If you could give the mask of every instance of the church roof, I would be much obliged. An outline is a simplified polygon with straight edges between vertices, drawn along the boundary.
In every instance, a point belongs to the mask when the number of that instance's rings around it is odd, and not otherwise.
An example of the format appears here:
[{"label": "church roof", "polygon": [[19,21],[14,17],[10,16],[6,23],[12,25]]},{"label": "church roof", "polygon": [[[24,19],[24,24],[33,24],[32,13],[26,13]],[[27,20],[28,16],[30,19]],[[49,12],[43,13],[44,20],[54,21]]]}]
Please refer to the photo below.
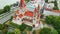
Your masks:
[{"label": "church roof", "polygon": [[37,11],[35,7],[34,12],[35,14]]},{"label": "church roof", "polygon": [[15,14],[19,14],[19,10],[17,10],[16,9]]},{"label": "church roof", "polygon": [[13,17],[15,20],[17,16],[16,15],[15,13]]},{"label": "church roof", "polygon": [[33,12],[27,11],[23,14],[26,16],[33,17]]},{"label": "church roof", "polygon": [[21,17],[24,15],[20,14],[17,16],[21,18]]}]

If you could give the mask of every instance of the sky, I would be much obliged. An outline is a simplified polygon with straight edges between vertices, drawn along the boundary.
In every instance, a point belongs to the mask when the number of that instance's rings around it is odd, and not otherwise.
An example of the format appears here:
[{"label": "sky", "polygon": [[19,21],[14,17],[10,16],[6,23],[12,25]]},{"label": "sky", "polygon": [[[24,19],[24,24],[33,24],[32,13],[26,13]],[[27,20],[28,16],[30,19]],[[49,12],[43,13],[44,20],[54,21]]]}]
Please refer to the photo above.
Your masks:
[{"label": "sky", "polygon": [[14,4],[12,3],[17,3],[15,2],[20,0],[0,0],[0,9],[3,9],[4,6]]}]

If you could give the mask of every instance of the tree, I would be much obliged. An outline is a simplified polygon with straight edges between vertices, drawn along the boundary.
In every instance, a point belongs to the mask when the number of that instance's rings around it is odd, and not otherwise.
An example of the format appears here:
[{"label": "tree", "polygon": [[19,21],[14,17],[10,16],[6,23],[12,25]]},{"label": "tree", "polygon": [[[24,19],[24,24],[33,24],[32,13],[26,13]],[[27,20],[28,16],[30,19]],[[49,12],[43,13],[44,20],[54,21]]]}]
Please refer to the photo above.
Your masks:
[{"label": "tree", "polygon": [[0,24],[0,30],[4,29],[5,28],[3,24]]},{"label": "tree", "polygon": [[10,6],[6,5],[4,8],[4,12],[9,12],[10,10]]},{"label": "tree", "polygon": [[[58,32],[60,34],[60,16],[52,16],[48,17],[48,15],[45,20],[45,21],[47,24],[51,24]],[[52,18],[51,19],[51,17],[52,17]]]},{"label": "tree", "polygon": [[46,3],[48,3],[48,0],[45,0]]},{"label": "tree", "polygon": [[13,17],[12,15],[10,21],[12,21]]},{"label": "tree", "polygon": [[40,34],[58,34],[58,32],[54,29],[47,28],[43,28],[40,32]]},{"label": "tree", "polygon": [[8,34],[6,33],[8,32],[6,28],[5,28],[2,30],[4,34]]},{"label": "tree", "polygon": [[22,32],[25,28],[26,30],[26,26],[23,22],[22,25],[21,24],[19,28]]},{"label": "tree", "polygon": [[49,28],[43,28],[40,32],[40,34],[51,34],[51,29]]},{"label": "tree", "polygon": [[57,30],[53,29],[52,28],[51,34],[58,34]]},{"label": "tree", "polygon": [[45,21],[47,24],[52,24],[54,19],[54,18],[51,14],[50,16],[46,16]]},{"label": "tree", "polygon": [[43,18],[44,16],[44,14],[42,14],[40,18]]},{"label": "tree", "polygon": [[31,33],[36,34],[35,30]]},{"label": "tree", "polygon": [[27,4],[29,1],[29,0],[25,0]]},{"label": "tree", "polygon": [[29,26],[27,27],[28,31],[31,31],[33,29],[31,28],[33,27]]},{"label": "tree", "polygon": [[53,10],[59,10],[59,9],[56,5],[55,7],[54,5]]},{"label": "tree", "polygon": [[15,28],[17,29],[14,29],[14,33],[17,34],[21,34],[19,29]]},{"label": "tree", "polygon": [[7,34],[14,34],[14,32],[7,32]]},{"label": "tree", "polygon": [[0,14],[4,13],[3,12],[3,9],[0,9]]},{"label": "tree", "polygon": [[53,11],[54,10],[59,10],[57,0],[55,0],[54,3]]},{"label": "tree", "polygon": [[57,0],[54,1],[54,6],[57,6],[58,5]]}]

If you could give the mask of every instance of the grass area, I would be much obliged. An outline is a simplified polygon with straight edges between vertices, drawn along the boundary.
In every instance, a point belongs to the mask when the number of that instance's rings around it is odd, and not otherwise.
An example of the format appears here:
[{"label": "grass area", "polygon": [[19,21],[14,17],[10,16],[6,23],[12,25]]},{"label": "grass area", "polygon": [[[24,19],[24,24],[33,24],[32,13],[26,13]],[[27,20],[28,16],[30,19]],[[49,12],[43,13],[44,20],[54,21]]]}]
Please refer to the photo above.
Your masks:
[{"label": "grass area", "polygon": [[10,21],[9,20],[8,22],[4,24],[8,24],[6,25],[11,26],[15,28],[19,28],[20,25],[18,25]]}]

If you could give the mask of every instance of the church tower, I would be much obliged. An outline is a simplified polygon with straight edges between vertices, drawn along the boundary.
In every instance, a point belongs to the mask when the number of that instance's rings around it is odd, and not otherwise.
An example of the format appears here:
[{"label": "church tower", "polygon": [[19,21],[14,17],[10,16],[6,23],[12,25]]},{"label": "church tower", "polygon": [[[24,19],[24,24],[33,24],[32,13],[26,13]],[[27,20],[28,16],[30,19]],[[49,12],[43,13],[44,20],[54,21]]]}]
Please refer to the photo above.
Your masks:
[{"label": "church tower", "polygon": [[26,5],[24,0],[20,0],[20,6],[18,7],[23,8],[26,6]]},{"label": "church tower", "polygon": [[38,4],[38,7],[34,9],[34,13],[32,14],[34,14],[33,19],[33,27],[38,27],[38,26],[40,23],[40,13],[39,9],[40,11],[40,6]]}]

